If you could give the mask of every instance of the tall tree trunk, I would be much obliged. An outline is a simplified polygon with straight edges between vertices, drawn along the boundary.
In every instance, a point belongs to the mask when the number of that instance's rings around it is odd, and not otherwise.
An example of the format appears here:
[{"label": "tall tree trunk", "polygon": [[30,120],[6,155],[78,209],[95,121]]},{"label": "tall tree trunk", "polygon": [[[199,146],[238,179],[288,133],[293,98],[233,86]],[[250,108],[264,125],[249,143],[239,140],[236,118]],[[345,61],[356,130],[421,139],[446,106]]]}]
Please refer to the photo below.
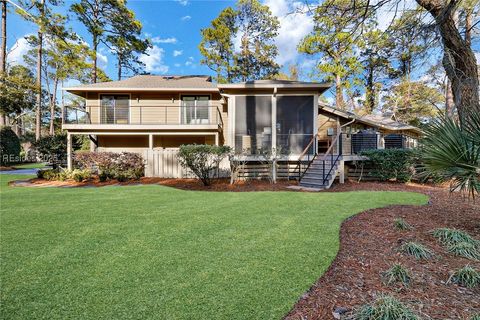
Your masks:
[{"label": "tall tree trunk", "polygon": [[6,72],[6,61],[7,35],[6,31],[7,25],[7,4],[6,0],[1,0],[2,12],[2,19],[1,17],[2,23],[1,41],[0,50],[0,75],[4,75],[2,74]]},{"label": "tall tree trunk", "polygon": [[343,97],[343,87],[341,79],[342,78],[338,75],[335,76],[336,92],[336,108],[343,109],[345,108],[345,105]]},{"label": "tall tree trunk", "polygon": [[55,121],[56,103],[56,99],[58,84],[58,78],[55,78],[54,81],[52,97],[50,113],[50,126],[49,131],[50,135],[54,135],[55,131],[54,123]]},{"label": "tall tree trunk", "polygon": [[[36,140],[39,140],[41,136],[41,115],[42,93],[42,60],[43,40],[42,25],[39,26],[38,37],[37,62],[37,72],[36,87],[37,91],[36,104],[36,121],[35,134]],[[45,0],[42,0],[40,8],[40,17],[42,20],[44,13],[44,6]]]},{"label": "tall tree trunk", "polygon": [[[6,41],[7,37],[6,30],[7,24],[6,26],[7,16],[7,5],[6,0],[1,0],[2,12],[2,27],[1,36],[0,59],[0,77],[2,80],[5,75],[6,71]],[[4,113],[0,114],[0,125],[6,125],[6,117]]]},{"label": "tall tree trunk", "polygon": [[368,114],[372,113],[375,108],[375,96],[374,79],[374,75],[373,64],[371,59],[369,59],[369,63],[367,71],[368,71],[367,80],[367,85],[366,92],[367,96],[366,98],[367,112]]},{"label": "tall tree trunk", "polygon": [[433,16],[440,31],[445,52],[443,60],[443,64],[448,77],[451,82],[453,95],[456,107],[461,121],[467,116],[469,112],[475,112],[480,113],[479,91],[479,83],[477,65],[475,56],[471,48],[461,36],[459,31],[455,24],[452,12],[458,1],[449,1],[445,7],[443,0],[416,0],[418,4],[425,8]]},{"label": "tall tree trunk", "polygon": [[472,11],[470,8],[466,8],[468,9],[465,9],[465,41],[467,46],[470,47],[471,47],[471,38],[472,20]]},{"label": "tall tree trunk", "polygon": [[445,94],[446,110],[446,114],[448,117],[452,117],[454,114],[455,105],[454,104],[452,89],[451,84],[449,79],[447,79],[445,86]]},{"label": "tall tree trunk", "polygon": [[122,77],[122,60],[119,56],[118,58],[118,80],[120,81]]},{"label": "tall tree trunk", "polygon": [[93,35],[93,62],[92,79],[92,83],[96,83],[97,81],[97,54],[98,44],[98,40],[96,35]]}]

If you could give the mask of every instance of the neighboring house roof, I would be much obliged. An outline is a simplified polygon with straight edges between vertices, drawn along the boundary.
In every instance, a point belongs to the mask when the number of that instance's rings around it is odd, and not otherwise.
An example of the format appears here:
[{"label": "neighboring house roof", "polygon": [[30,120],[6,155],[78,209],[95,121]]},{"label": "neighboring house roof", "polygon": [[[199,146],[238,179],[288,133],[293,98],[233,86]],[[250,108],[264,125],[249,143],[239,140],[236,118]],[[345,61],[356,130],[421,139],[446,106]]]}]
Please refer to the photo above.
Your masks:
[{"label": "neighboring house roof", "polygon": [[138,75],[124,80],[82,85],[74,87],[65,88],[66,91],[77,94],[82,92],[95,91],[140,91],[169,91],[173,90],[194,91],[208,91],[213,92],[218,90],[215,84],[211,80],[211,76],[201,75],[177,76],[140,75]]},{"label": "neighboring house roof", "polygon": [[330,113],[332,113],[344,118],[349,119],[372,126],[388,130],[395,131],[410,130],[419,133],[423,132],[417,127],[402,123],[393,119],[393,114],[380,114],[378,115],[374,114],[363,116],[359,116],[354,113],[337,109],[324,103],[320,102],[318,107]]},{"label": "neighboring house roof", "polygon": [[217,84],[218,88],[222,90],[225,89],[273,89],[277,88],[284,89],[309,89],[317,90],[322,92],[326,90],[331,87],[332,83],[322,83],[308,82],[288,80],[255,80],[246,82],[227,84]]}]

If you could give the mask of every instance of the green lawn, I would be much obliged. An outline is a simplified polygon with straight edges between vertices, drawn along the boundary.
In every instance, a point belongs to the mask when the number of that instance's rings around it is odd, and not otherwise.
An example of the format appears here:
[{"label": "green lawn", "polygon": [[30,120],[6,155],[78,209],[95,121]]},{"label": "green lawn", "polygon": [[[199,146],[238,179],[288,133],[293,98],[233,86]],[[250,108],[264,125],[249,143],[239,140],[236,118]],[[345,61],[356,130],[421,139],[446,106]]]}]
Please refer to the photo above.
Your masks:
[{"label": "green lawn", "polygon": [[27,163],[25,164],[15,165],[13,166],[17,169],[28,169],[39,168],[43,168],[45,167],[45,163]]},{"label": "green lawn", "polygon": [[280,319],[327,268],[337,253],[339,242],[339,226],[344,219],[363,210],[395,204],[426,204],[427,197],[417,193],[389,192],[311,193],[277,192],[225,193],[182,191],[161,186],[138,186],[71,189],[59,188],[6,188],[5,180],[14,177],[1,175],[1,283],[0,310],[2,318],[31,319],[249,319]]}]

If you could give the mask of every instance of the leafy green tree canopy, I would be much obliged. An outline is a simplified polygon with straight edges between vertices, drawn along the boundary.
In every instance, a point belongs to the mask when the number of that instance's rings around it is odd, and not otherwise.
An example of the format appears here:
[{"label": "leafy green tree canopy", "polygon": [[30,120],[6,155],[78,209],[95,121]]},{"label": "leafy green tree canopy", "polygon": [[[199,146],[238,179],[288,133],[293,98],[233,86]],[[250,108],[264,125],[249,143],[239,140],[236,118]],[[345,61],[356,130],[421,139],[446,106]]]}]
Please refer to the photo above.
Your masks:
[{"label": "leafy green tree canopy", "polygon": [[[211,22],[211,27],[201,30],[202,40],[199,46],[200,51],[204,57],[200,62],[216,72],[216,81],[221,83],[239,81],[249,81],[261,79],[271,79],[278,73],[280,66],[274,61],[278,54],[278,49],[273,41],[277,35],[280,24],[277,17],[273,16],[268,6],[262,4],[257,0],[239,0],[234,8],[229,7],[223,10],[218,17]],[[235,40],[240,41],[240,48],[235,48]]]}]

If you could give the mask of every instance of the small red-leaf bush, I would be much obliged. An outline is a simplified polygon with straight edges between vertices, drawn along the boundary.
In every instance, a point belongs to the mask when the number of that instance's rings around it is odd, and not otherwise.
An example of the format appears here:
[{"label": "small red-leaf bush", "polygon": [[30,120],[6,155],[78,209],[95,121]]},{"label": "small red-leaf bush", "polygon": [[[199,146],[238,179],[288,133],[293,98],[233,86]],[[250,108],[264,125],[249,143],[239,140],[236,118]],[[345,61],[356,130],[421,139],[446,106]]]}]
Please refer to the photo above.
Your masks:
[{"label": "small red-leaf bush", "polygon": [[121,153],[107,152],[80,152],[76,154],[74,158],[76,165],[84,169],[88,169],[98,174],[101,181],[104,181],[108,179],[116,179],[120,181],[125,181],[131,179],[138,179],[144,175],[144,160],[141,155],[135,153],[125,152]]}]

